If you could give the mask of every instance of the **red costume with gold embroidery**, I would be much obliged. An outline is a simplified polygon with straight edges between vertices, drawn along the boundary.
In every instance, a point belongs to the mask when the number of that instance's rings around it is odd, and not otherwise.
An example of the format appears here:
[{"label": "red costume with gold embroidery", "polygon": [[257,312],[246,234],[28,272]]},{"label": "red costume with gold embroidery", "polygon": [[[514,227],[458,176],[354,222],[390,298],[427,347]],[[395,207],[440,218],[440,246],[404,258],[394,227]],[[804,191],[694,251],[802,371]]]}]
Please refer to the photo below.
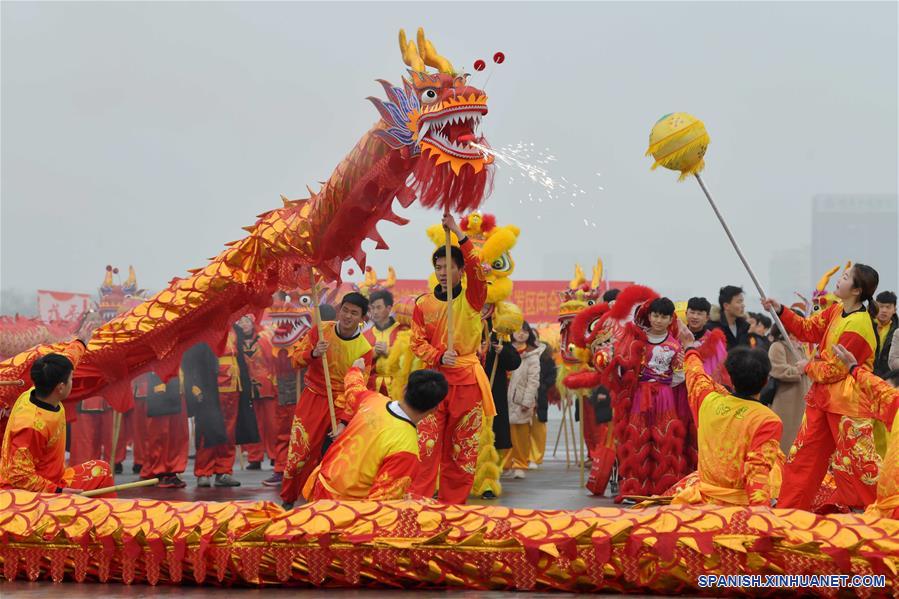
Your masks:
[{"label": "red costume with gold embroidery", "polygon": [[467,282],[464,292],[459,284],[453,292],[454,332],[454,349],[457,354],[456,367],[447,367],[440,362],[447,349],[447,296],[439,289],[417,298],[413,316],[411,347],[414,354],[426,368],[437,370],[444,374],[449,385],[448,395],[435,412],[418,424],[420,452],[422,466],[412,488],[414,493],[428,497],[433,495],[440,471],[439,499],[447,503],[464,503],[473,483],[478,451],[478,437],[484,415],[492,417],[495,413],[489,381],[478,356],[482,333],[481,311],[486,301],[487,290],[478,252],[466,237],[461,245]]},{"label": "red costume with gold embroidery", "polygon": [[826,473],[831,456],[836,452],[833,473],[837,488],[832,501],[840,505],[863,507],[875,502],[876,483],[881,463],[873,438],[874,421],[863,414],[857,385],[844,364],[834,356],[831,348],[838,343],[847,348],[860,364],[870,369],[873,364],[876,342],[875,332],[869,314],[863,309],[844,315],[842,304],[835,304],[805,319],[790,310],[783,310],[781,316],[785,328],[800,341],[819,344],[816,354],[804,370],[813,383],[806,397],[807,406],[804,419],[790,453],[784,472],[784,481],[777,507],[809,509]]},{"label": "red costume with gold embroidery", "polygon": [[770,500],[777,495],[780,478],[779,447],[782,425],[780,418],[771,410],[759,402],[734,396],[704,371],[702,357],[698,351],[689,351],[684,362],[689,405],[698,428],[699,462],[698,475],[689,475],[690,482],[673,497],[672,503],[710,503],[730,505],[770,505]]},{"label": "red costume with gold embroidery", "polygon": [[[0,455],[0,488],[13,488],[36,492],[53,493],[65,488],[91,490],[113,485],[112,472],[108,463],[99,461],[90,461],[65,468],[66,415],[64,406],[60,403],[54,406],[39,400],[32,388],[20,395],[13,406],[4,435]],[[79,340],[68,344],[62,352],[76,367],[86,348]],[[114,493],[105,496],[115,497]]]},{"label": "red costume with gold embroidery", "polygon": [[413,423],[390,409],[391,400],[385,396],[367,389],[364,374],[357,368],[351,368],[345,378],[346,409],[354,414],[347,427],[329,449],[323,461],[308,479],[303,494],[310,501],[322,499],[345,500],[391,500],[403,498],[419,467],[417,431]]},{"label": "red costume with gold embroidery", "polygon": [[866,514],[899,519],[899,389],[893,388],[881,378],[862,368],[855,368],[852,373],[858,385],[859,410],[864,416],[875,418],[890,427],[891,435],[878,480],[876,501],[867,508]]},{"label": "red costume with gold embroidery", "polygon": [[[321,357],[313,357],[312,353],[319,340],[318,328],[312,328],[300,341],[290,356],[295,367],[306,367],[302,394],[297,404],[291,428],[291,437],[281,490],[281,499],[287,503],[294,503],[299,496],[315,466],[319,463],[325,438],[331,428],[329,409]],[[365,376],[369,376],[372,358],[372,347],[361,332],[346,340],[339,335],[336,322],[324,322],[322,326],[323,338],[330,343],[326,353],[334,403],[338,421],[346,422],[352,414],[345,405],[344,378],[354,362],[362,357],[366,363]]]},{"label": "red costume with gold embroidery", "polygon": [[270,460],[275,460],[278,454],[277,439],[280,426],[279,422],[275,357],[270,332],[256,327],[256,331],[247,342],[244,353],[255,390],[253,402],[253,407],[257,420],[260,442],[247,445],[249,462],[262,462],[267,454]]}]

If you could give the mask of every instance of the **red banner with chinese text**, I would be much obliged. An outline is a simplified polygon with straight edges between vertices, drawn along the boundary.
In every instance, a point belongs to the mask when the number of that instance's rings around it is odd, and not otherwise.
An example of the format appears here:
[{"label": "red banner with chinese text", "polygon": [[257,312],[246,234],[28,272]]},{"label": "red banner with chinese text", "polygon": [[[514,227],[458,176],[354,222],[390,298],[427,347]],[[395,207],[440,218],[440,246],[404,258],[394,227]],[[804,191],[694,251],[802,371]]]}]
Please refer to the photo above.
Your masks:
[{"label": "red banner with chinese text", "polygon": [[[559,307],[561,303],[560,293],[568,289],[569,285],[569,280],[515,280],[512,296],[508,299],[522,310],[525,319],[532,324],[553,322],[557,320]],[[412,279],[397,279],[395,284],[391,291],[396,299],[410,295],[415,296],[425,293],[429,290],[427,281]],[[618,281],[603,281],[601,287],[603,291],[612,288],[622,289],[633,284],[632,282]],[[346,289],[342,289],[343,293],[350,290],[350,286],[346,284]]]}]

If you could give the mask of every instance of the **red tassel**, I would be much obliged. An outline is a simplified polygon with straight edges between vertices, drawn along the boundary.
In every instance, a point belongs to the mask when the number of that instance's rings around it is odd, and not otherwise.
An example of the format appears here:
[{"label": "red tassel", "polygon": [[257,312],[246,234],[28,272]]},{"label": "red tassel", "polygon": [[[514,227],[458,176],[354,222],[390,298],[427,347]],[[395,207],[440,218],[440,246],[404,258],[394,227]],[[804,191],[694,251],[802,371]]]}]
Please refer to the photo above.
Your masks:
[{"label": "red tassel", "polygon": [[484,214],[482,218],[481,230],[485,233],[489,232],[496,227],[496,219],[495,215],[491,214]]}]

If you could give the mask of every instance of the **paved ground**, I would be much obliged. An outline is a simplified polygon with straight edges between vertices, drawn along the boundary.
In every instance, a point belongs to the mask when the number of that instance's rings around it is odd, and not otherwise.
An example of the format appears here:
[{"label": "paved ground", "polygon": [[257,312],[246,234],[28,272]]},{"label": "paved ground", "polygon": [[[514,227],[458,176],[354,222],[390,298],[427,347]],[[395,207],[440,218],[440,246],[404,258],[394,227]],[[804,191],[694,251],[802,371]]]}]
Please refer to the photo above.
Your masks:
[{"label": "paved ground", "polygon": [[[530,470],[524,480],[503,480],[504,494],[497,500],[471,500],[471,503],[504,505],[512,507],[554,509],[576,509],[589,506],[612,505],[611,499],[591,497],[580,484],[580,474],[574,464],[566,468],[564,442],[560,442],[557,456],[553,459],[552,448],[559,428],[558,411],[549,426],[547,457],[544,465],[536,470]],[[68,599],[80,599],[90,597],[115,597],[130,598],[179,596],[193,598],[218,593],[238,594],[241,599],[268,598],[300,594],[324,594],[319,590],[273,589],[222,589],[182,586],[178,587],[110,584],[66,584],[61,586],[45,582],[0,582],[0,598],[13,597],[17,599],[33,599],[64,596]],[[143,497],[159,499],[194,501],[259,500],[279,501],[278,490],[262,486],[260,482],[271,475],[271,467],[266,463],[262,471],[235,470],[235,477],[243,483],[239,488],[197,488],[191,462],[184,477],[189,486],[183,489],[144,488],[122,493],[122,497]],[[405,593],[393,591],[349,591],[327,590],[329,596],[362,597],[409,596]],[[521,597],[521,593],[483,592],[466,592],[452,591],[452,597],[462,599],[488,597],[492,598]],[[125,463],[125,474],[116,477],[117,482],[126,482],[138,479],[131,473],[131,461]],[[416,598],[447,597],[447,593],[415,591]],[[535,592],[532,596],[559,596]]]},{"label": "paved ground", "polygon": [[[572,448],[570,466],[566,466],[564,441],[560,441],[557,453],[553,458],[552,451],[560,424],[557,411],[550,420],[548,435],[548,449],[545,462],[539,469],[528,471],[526,480],[503,479],[503,495],[495,500],[472,499],[469,503],[537,509],[576,509],[590,506],[611,505],[610,499],[591,497],[580,484],[580,473],[574,462],[574,454]],[[193,473],[193,460],[190,460],[187,472],[182,476],[188,485],[183,489],[161,489],[153,487],[136,489],[122,492],[120,496],[129,498],[142,497],[165,500],[196,501],[264,500],[280,502],[279,489],[264,487],[260,482],[272,475],[271,466],[266,462],[261,471],[241,470],[239,465],[235,466],[234,477],[242,483],[241,487],[229,488],[198,488]],[[131,473],[130,457],[124,466],[124,474],[116,476],[116,483],[137,481],[139,477]]]}]

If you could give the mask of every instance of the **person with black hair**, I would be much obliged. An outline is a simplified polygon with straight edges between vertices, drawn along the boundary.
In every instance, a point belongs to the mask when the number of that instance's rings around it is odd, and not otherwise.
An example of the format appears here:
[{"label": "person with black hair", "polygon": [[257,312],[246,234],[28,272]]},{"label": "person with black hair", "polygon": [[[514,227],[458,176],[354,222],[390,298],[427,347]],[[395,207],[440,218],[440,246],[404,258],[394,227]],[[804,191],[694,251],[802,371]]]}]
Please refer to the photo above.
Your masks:
[{"label": "person with black hair", "polygon": [[806,398],[805,416],[786,465],[778,507],[809,510],[834,454],[839,457],[839,467],[832,470],[836,484],[833,502],[840,505],[862,508],[875,501],[877,476],[882,460],[875,450],[872,421],[860,413],[858,395],[853,386],[847,384],[848,368],[834,356],[833,347],[838,344],[846,347],[860,364],[872,370],[878,342],[872,319],[878,314],[873,298],[879,281],[878,271],[864,264],[856,264],[845,271],[837,282],[834,294],[841,301],[807,318],[802,318],[772,298],[763,300],[764,308],[775,310],[787,331],[802,342],[818,344],[816,354],[810,362],[802,360],[797,364],[809,377],[812,383]]},{"label": "person with black hair", "polygon": [[602,296],[601,300],[603,303],[607,303],[611,307],[616,300],[618,295],[620,294],[620,289],[612,288],[605,291]]},{"label": "person with black hair", "polygon": [[530,460],[534,467],[539,467],[543,463],[546,445],[549,398],[550,391],[555,388],[558,370],[554,357],[554,350],[547,342],[541,342],[544,348],[540,356],[540,385],[538,390],[536,411],[531,428],[531,445]]},{"label": "person with black hair", "polygon": [[417,427],[422,420],[434,412],[448,394],[448,384],[443,374],[432,370],[421,370],[411,373],[402,399],[394,400],[367,388],[367,379],[363,372],[366,365],[360,358],[347,372],[344,385],[347,404],[354,414],[345,430],[340,433],[326,453],[321,463],[310,476],[303,490],[303,496],[309,501],[325,499],[344,501],[351,500],[398,500],[405,496],[419,468],[419,444]]},{"label": "person with black hair", "polygon": [[644,318],[649,322],[645,332],[646,342],[628,419],[628,427],[636,431],[639,436],[646,439],[644,446],[639,448],[645,457],[641,459],[626,459],[624,448],[619,444],[620,492],[627,495],[647,495],[658,494],[669,488],[688,472],[685,443],[689,423],[683,421],[674,388],[683,383],[682,365],[683,349],[674,331],[675,305],[668,297],[658,297],[650,302]]},{"label": "person with black hair", "polygon": [[[248,462],[247,470],[261,470],[263,461],[267,455],[272,466],[277,455],[277,436],[279,431],[277,389],[275,372],[276,368],[274,350],[269,332],[258,326],[252,315],[245,315],[238,321],[237,326],[240,330],[240,340],[238,344],[247,372],[247,378],[251,386],[250,403],[255,420],[258,442],[247,441],[241,446],[246,449]],[[246,431],[252,438],[253,426],[247,413]]]},{"label": "person with black hair", "polygon": [[[302,395],[297,403],[291,429],[291,435],[280,495],[284,505],[291,506],[298,498],[314,468],[320,461],[326,436],[336,437],[345,427],[353,413],[345,401],[345,376],[356,360],[363,359],[366,379],[370,374],[373,355],[372,346],[361,332],[361,326],[368,313],[369,307],[368,298],[357,292],[350,292],[343,296],[337,310],[337,321],[321,323],[322,338],[317,327],[311,328],[289,352],[294,368],[306,368]],[[326,384],[322,362],[323,356],[327,357],[334,406],[338,422],[337,430],[332,431]]]},{"label": "person with black hair", "polygon": [[537,405],[537,397],[540,385],[540,358],[545,346],[539,343],[535,332],[527,321],[523,321],[521,329],[512,334],[512,345],[519,357],[519,366],[510,375],[508,386],[508,413],[511,432],[511,462],[509,467],[512,471],[513,478],[524,479],[529,466],[531,446],[531,428]]},{"label": "person with black hair", "polygon": [[372,326],[365,331],[364,335],[373,348],[373,365],[369,384],[370,388],[379,393],[389,396],[392,381],[392,377],[387,368],[388,358],[391,348],[395,345],[398,334],[408,328],[399,324],[391,314],[394,304],[394,298],[390,291],[383,289],[372,293],[369,298],[369,306],[372,322]]},{"label": "person with black hair", "polygon": [[876,501],[867,508],[866,515],[899,519],[899,388],[899,369],[892,370],[879,377],[866,368],[859,365],[853,353],[839,344],[834,347],[834,354],[845,364],[858,386],[860,410],[865,416],[876,419],[885,424],[891,431],[886,453],[878,480]]},{"label": "person with black hair", "polygon": [[770,476],[779,466],[779,445],[782,427],[779,417],[771,410],[759,402],[759,394],[767,382],[771,366],[764,350],[737,347],[729,351],[725,365],[734,387],[732,395],[704,371],[702,357],[696,349],[688,351],[685,358],[686,385],[690,407],[698,426],[698,472],[681,482],[672,500],[673,504],[708,503],[726,505],[756,505],[769,506],[777,493],[776,476]]},{"label": "person with black hair", "polygon": [[700,341],[707,331],[707,326],[709,322],[711,307],[710,301],[703,297],[693,297],[688,300],[685,314],[687,327],[693,335],[695,340]]},{"label": "person with black hair", "polygon": [[884,291],[878,294],[875,301],[878,309],[877,315],[874,320],[879,340],[879,347],[874,366],[874,374],[881,376],[889,372],[892,368],[889,362],[891,350],[899,329],[899,318],[896,311],[897,295],[891,291]]},{"label": "person with black hair", "polygon": [[771,329],[772,322],[770,318],[764,314],[749,312],[747,319],[750,325],[749,340],[749,347],[758,348],[767,352],[770,346],[769,330]]},{"label": "person with black hair", "polygon": [[[33,386],[18,397],[12,408],[0,451],[0,488],[14,488],[40,493],[76,493],[114,485],[112,471],[108,463],[97,459],[65,468],[66,412],[62,402],[67,399],[72,389],[72,373],[86,350],[82,342],[76,341],[67,345],[63,353],[49,353],[35,360],[29,374]],[[114,492],[103,497],[116,497]]]},{"label": "person with black hair", "polygon": [[[420,423],[419,430],[421,468],[412,488],[416,494],[430,498],[438,486],[438,498],[445,503],[464,504],[471,491],[475,474],[482,417],[494,417],[496,413],[489,381],[479,358],[483,326],[481,312],[487,299],[487,285],[478,252],[450,214],[443,216],[443,227],[457,236],[459,247],[453,246],[449,262],[444,249],[440,248],[433,253],[432,260],[438,284],[433,291],[417,298],[414,309],[410,345],[412,352],[426,367],[444,373],[450,387],[448,400],[442,403],[436,412]],[[447,347],[447,308],[453,311],[453,346]],[[463,269],[467,280],[467,287],[463,290],[462,281]],[[448,306],[448,289],[452,290],[452,305]]]},{"label": "person with black hair", "polygon": [[724,334],[727,342],[727,348],[731,349],[738,346],[750,346],[750,326],[745,316],[745,302],[743,288],[731,285],[726,285],[719,290],[718,304],[720,308],[719,321],[709,321],[709,329],[720,328]]},{"label": "person with black hair", "polygon": [[[520,367],[522,359],[520,354],[511,343],[502,343],[496,333],[491,331],[489,338],[484,340],[484,349],[480,352],[485,355],[484,368],[486,372],[493,372],[495,361],[496,365],[491,388],[491,392],[496,413],[492,420],[493,444],[499,455],[499,463],[504,464],[508,453],[512,448],[512,438],[509,409],[509,398],[510,376]],[[482,498],[492,499],[497,497],[498,486],[489,485],[481,494]],[[487,319],[486,324],[488,329],[492,329],[492,319]]]}]

